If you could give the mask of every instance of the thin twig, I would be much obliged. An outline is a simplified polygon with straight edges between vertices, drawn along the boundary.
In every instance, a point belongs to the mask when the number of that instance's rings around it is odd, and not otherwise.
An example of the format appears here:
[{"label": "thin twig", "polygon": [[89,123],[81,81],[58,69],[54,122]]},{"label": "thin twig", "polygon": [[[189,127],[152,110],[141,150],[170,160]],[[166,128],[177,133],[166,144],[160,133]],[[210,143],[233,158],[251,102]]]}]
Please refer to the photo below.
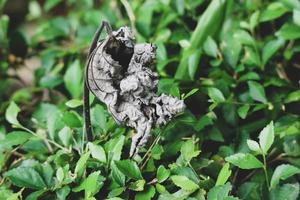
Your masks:
[{"label": "thin twig", "polygon": [[37,134],[31,130],[23,126],[18,127],[26,131],[39,138],[45,140],[50,143],[59,148],[69,153],[70,153],[69,149],[66,148],[62,146],[54,141],[48,139]]}]

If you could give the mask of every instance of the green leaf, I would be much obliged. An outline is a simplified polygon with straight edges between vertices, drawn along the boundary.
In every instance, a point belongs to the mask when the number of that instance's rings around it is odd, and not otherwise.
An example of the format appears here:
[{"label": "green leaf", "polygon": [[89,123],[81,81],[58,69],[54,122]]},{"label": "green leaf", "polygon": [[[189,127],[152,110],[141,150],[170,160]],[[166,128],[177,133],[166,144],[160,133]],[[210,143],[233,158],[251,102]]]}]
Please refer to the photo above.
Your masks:
[{"label": "green leaf", "polygon": [[294,91],[288,94],[284,100],[284,103],[288,103],[300,101],[300,90],[295,90],[297,91]]},{"label": "green leaf", "polygon": [[249,149],[255,152],[261,152],[261,149],[259,145],[256,141],[248,139],[247,142],[247,146],[248,144]]},{"label": "green leaf", "polygon": [[264,88],[263,87],[260,83],[253,81],[248,81],[248,83],[250,95],[252,99],[263,103],[267,103],[265,92]]},{"label": "green leaf", "polygon": [[138,180],[129,184],[129,189],[135,191],[142,191],[144,190],[144,186],[146,182],[144,181],[146,180],[141,179],[143,180]]},{"label": "green leaf", "polygon": [[226,200],[227,196],[228,198],[229,193],[232,188],[231,184],[229,182],[224,185],[222,185],[216,186],[210,189],[207,195],[207,200]]},{"label": "green leaf", "polygon": [[230,176],[232,171],[228,168],[230,167],[229,163],[226,163],[222,168],[218,175],[218,177],[215,185],[217,186],[220,185],[224,185],[227,181]]},{"label": "green leaf", "polygon": [[[193,72],[197,71],[195,69],[191,70],[187,69],[189,68],[189,61],[191,53],[195,51],[196,49],[200,49],[202,46],[207,37],[207,36],[212,35],[218,30],[221,23],[224,10],[226,4],[226,0],[213,0],[209,5],[202,15],[199,19],[196,27],[192,34],[190,41],[191,46],[188,48],[183,49],[182,57],[180,61],[179,66],[177,69],[175,76],[176,79],[181,79],[188,78],[188,70],[190,73],[190,77],[195,77]],[[199,61],[200,57],[198,57]]]},{"label": "green leaf", "polygon": [[82,83],[82,77],[83,75],[79,60],[75,60],[72,64],[70,64],[64,76],[64,79],[65,85],[68,91],[69,91],[73,98],[80,98],[82,91],[83,86]]},{"label": "green leaf", "polygon": [[195,149],[195,145],[193,141],[194,140],[189,140],[185,142],[181,147],[181,154],[185,162],[188,163],[190,162],[192,158],[197,157],[200,153],[200,151],[196,150]]},{"label": "green leaf", "polygon": [[157,170],[157,174],[156,177],[158,182],[161,183],[165,181],[170,175],[170,170],[167,169],[162,165],[161,164]]},{"label": "green leaf", "polygon": [[171,179],[175,185],[179,187],[184,190],[189,191],[194,191],[198,189],[199,187],[196,183],[189,179],[185,176],[181,176],[175,175],[170,177],[172,178]]},{"label": "green leaf", "polygon": [[30,167],[19,167],[8,171],[3,175],[6,177],[15,185],[19,187],[23,187],[40,190],[45,188],[47,187],[44,181],[40,175],[34,168]]},{"label": "green leaf", "polygon": [[220,102],[224,102],[225,100],[225,98],[220,90],[216,88],[208,88],[208,94],[211,99],[215,102],[219,103]]},{"label": "green leaf", "polygon": [[89,147],[92,157],[100,161],[101,162],[106,163],[106,155],[104,149],[99,145],[94,144],[90,142],[89,141],[88,146]]},{"label": "green leaf", "polygon": [[112,162],[111,167],[111,174],[114,181],[119,185],[124,187],[125,185],[125,178],[126,178],[124,174],[117,168],[114,162]]},{"label": "green leaf", "polygon": [[251,107],[247,104],[244,105],[238,108],[238,112],[237,110],[239,116],[243,119],[245,119],[250,108]]},{"label": "green leaf", "polygon": [[284,184],[283,186],[279,187],[277,187],[271,190],[270,199],[273,200],[298,200],[299,198],[299,192],[300,188],[299,187],[299,183],[296,183],[292,184]]},{"label": "green leaf", "polygon": [[18,113],[20,112],[20,108],[18,107],[14,101],[11,101],[7,109],[6,108],[5,116],[6,120],[13,125],[18,126],[16,127],[20,127],[21,125],[18,120],[17,117]]},{"label": "green leaf", "polygon": [[264,65],[268,62],[271,57],[279,50],[279,48],[283,46],[285,42],[283,39],[279,38],[278,39],[270,41],[263,47],[262,54],[262,61]]},{"label": "green leaf", "polygon": [[275,2],[270,4],[269,4],[267,8],[264,10],[263,11],[260,16],[260,22],[263,22],[273,20],[281,16],[290,10],[282,3],[280,2]]},{"label": "green leaf", "polygon": [[292,40],[300,38],[300,27],[294,24],[289,24],[287,23],[285,24],[281,27],[279,31],[276,32],[276,34],[277,36],[287,40]]},{"label": "green leaf", "polygon": [[105,152],[107,152],[108,158],[108,160],[120,160],[121,155],[123,146],[125,141],[125,137],[126,136],[122,135],[121,136],[113,138],[114,139],[108,140],[110,141],[105,144]]},{"label": "green leaf", "polygon": [[68,112],[67,110],[66,112],[64,112],[62,119],[64,121],[66,125],[73,128],[74,127],[78,128],[81,127],[82,127],[82,123],[79,116],[76,112],[72,111]]},{"label": "green leaf", "polygon": [[137,164],[133,161],[129,160],[121,160],[119,161],[115,161],[115,163],[117,167],[122,173],[128,177],[133,179],[138,180],[143,178]]},{"label": "green leaf", "polygon": [[96,171],[96,172],[91,173],[87,178],[83,180],[79,186],[74,188],[73,191],[75,192],[79,192],[83,190],[85,191],[85,199],[90,198],[88,197],[93,197],[100,189],[103,185],[103,181],[106,179],[104,177],[100,175],[100,171]]},{"label": "green leaf", "polygon": [[196,93],[199,89],[197,88],[195,88],[190,91],[185,95],[184,95],[182,99],[184,99],[182,100],[186,99]]},{"label": "green leaf", "polygon": [[222,38],[222,42],[221,45],[222,49],[222,53],[224,54],[225,59],[232,68],[236,68],[237,62],[238,64],[239,59],[242,49],[242,44],[232,36],[235,34],[231,32],[225,34],[224,38]]},{"label": "green leaf", "polygon": [[90,152],[88,152],[82,155],[81,156],[77,163],[76,164],[75,171],[73,172],[77,174],[77,177],[81,177],[83,175],[84,169],[85,171],[87,161],[90,155]]},{"label": "green leaf", "polygon": [[203,48],[206,54],[215,58],[217,57],[218,52],[218,48],[216,43],[211,36],[208,36],[205,42],[204,41],[204,45]]},{"label": "green leaf", "polygon": [[68,147],[70,144],[72,137],[72,131],[69,127],[65,127],[59,131],[58,134],[59,138],[63,144],[64,146]]},{"label": "green leaf", "polygon": [[72,99],[68,101],[64,104],[67,106],[71,108],[75,108],[81,106],[83,102],[81,101],[83,100],[74,99]]},{"label": "green leaf", "polygon": [[0,145],[0,152],[2,148],[3,149],[9,149],[14,146],[24,144],[28,139],[32,137],[32,134],[28,133],[29,132],[19,131],[14,131],[7,134],[4,140],[1,140]]},{"label": "green leaf", "polygon": [[300,173],[300,169],[292,165],[287,164],[283,164],[277,167],[276,168],[273,174],[271,179],[270,186],[272,188],[276,187],[279,183],[280,180],[285,180],[290,177],[296,174],[298,174]]},{"label": "green leaf", "polygon": [[293,22],[298,26],[300,26],[300,10],[296,9],[294,9],[293,12]]},{"label": "green leaf", "polygon": [[[46,192],[45,190],[40,190],[35,192],[29,193],[31,194],[27,196],[25,200],[38,200],[40,196]],[[18,200],[18,199],[19,198],[15,199]],[[11,200],[9,199],[8,199],[6,200]]]},{"label": "green leaf", "polygon": [[266,155],[269,149],[273,143],[274,141],[274,128],[273,121],[272,121],[260,132],[259,139],[259,143],[262,150],[262,153]]},{"label": "green leaf", "polygon": [[135,196],[135,200],[150,200],[154,197],[155,193],[155,189],[154,186],[149,186],[151,187],[145,188],[147,189],[141,192],[138,192]]},{"label": "green leaf", "polygon": [[242,44],[253,46],[255,46],[255,41],[251,35],[246,31],[242,30],[239,30],[235,31],[234,35],[234,39],[239,41]]},{"label": "green leaf", "polygon": [[262,168],[263,166],[263,164],[255,157],[251,154],[247,153],[239,153],[235,154],[225,158],[226,161],[236,166],[237,166],[242,169],[249,169]]}]

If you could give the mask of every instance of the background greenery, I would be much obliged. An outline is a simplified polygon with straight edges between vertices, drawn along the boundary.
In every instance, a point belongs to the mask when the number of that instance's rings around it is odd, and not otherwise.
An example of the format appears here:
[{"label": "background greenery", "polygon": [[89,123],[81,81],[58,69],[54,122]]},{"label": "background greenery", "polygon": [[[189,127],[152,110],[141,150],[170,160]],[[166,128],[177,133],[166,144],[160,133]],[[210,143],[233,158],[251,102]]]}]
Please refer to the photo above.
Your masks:
[{"label": "background greenery", "polygon": [[[84,0],[0,0],[0,192],[0,200],[32,199],[108,199],[112,200],[127,199],[145,200],[150,199],[170,200],[195,199],[221,200],[240,199],[254,200],[259,199],[293,200],[299,199],[300,147],[300,91],[299,87],[300,67],[300,2],[296,0],[211,0],[104,0],[100,1]],[[93,34],[103,19],[110,21],[114,29],[124,25],[132,25],[138,42],[152,42],[158,46],[156,69],[160,75],[159,92],[164,92],[184,99],[188,110],[166,126],[154,130],[152,139],[134,160],[128,160],[128,152],[133,131],[124,127],[118,127],[100,102],[95,99],[92,104],[92,121],[96,139],[91,144],[83,140],[82,99],[83,69],[87,50]]]}]

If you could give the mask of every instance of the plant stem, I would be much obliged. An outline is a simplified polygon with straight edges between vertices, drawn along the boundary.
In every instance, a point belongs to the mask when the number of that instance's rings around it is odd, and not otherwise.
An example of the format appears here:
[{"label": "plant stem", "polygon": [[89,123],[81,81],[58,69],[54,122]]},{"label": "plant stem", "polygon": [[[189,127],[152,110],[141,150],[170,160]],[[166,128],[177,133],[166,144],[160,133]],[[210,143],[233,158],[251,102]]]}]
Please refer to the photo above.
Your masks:
[{"label": "plant stem", "polygon": [[69,149],[66,148],[62,146],[54,141],[48,139],[37,134],[31,130],[23,126],[18,127],[26,131],[39,138],[44,140],[49,143],[53,144],[55,146],[69,153],[70,153]]},{"label": "plant stem", "polygon": [[270,186],[268,178],[267,167],[266,158],[264,154],[262,154],[263,158],[264,167],[263,168],[265,176],[267,186],[270,191]]}]

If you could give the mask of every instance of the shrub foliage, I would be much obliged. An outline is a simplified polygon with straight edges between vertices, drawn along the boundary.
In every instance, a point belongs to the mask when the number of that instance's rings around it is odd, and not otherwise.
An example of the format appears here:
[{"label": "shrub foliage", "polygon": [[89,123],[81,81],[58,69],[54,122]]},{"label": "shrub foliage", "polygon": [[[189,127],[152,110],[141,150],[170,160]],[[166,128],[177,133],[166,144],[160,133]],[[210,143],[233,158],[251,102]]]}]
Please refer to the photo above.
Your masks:
[{"label": "shrub foliage", "polygon": [[[124,199],[147,200],[153,199],[166,200],[200,199],[217,200],[242,199],[251,200],[265,199],[282,200],[295,200],[299,198],[300,150],[300,91],[299,87],[300,67],[300,2],[296,0],[278,0],[274,1],[256,0],[143,0],[105,0],[101,1],[77,0],[0,0],[0,186],[0,200],[69,199],[102,199],[119,200]],[[83,125],[82,95],[85,58],[90,41],[97,27],[102,20],[110,21],[114,29],[124,25],[132,26],[138,42],[152,42],[158,46],[156,71],[160,74],[159,91],[184,99],[187,106],[186,111],[164,127],[157,127],[152,133],[152,138],[134,159],[128,159],[128,153],[133,131],[116,124],[107,112],[105,106],[95,99],[91,103],[91,115],[95,139],[89,142],[85,140]]]}]

